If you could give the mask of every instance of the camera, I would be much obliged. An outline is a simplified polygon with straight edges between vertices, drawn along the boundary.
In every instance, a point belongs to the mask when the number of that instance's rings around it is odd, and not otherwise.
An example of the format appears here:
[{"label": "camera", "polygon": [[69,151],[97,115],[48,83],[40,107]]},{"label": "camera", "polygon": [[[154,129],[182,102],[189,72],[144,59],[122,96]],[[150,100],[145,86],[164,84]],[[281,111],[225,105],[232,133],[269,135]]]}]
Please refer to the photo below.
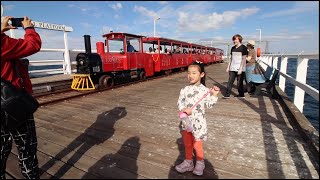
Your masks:
[{"label": "camera", "polygon": [[8,23],[12,25],[10,26],[18,27],[22,27],[22,21],[25,19],[23,18],[11,18]]}]

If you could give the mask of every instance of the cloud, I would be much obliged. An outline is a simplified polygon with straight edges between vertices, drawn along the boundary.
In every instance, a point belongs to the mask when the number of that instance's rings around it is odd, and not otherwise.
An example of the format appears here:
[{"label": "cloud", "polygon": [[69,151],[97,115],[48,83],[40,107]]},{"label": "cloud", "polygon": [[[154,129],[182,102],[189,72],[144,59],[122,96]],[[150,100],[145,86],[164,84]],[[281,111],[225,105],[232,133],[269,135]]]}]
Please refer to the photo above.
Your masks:
[{"label": "cloud", "polygon": [[168,2],[166,1],[159,1],[158,3],[162,5],[168,4]]},{"label": "cloud", "polygon": [[89,28],[93,26],[92,25],[86,22],[82,22],[79,24],[85,28]]},{"label": "cloud", "polygon": [[92,9],[93,8],[91,8],[84,6],[72,4],[69,4],[68,7],[71,8],[76,8],[84,12],[85,12]]},{"label": "cloud", "polygon": [[121,32],[133,33],[135,32],[132,32],[132,27],[131,29],[128,25],[118,24],[115,28],[115,29],[118,33],[120,31]]},{"label": "cloud", "polygon": [[247,8],[239,10],[231,11],[226,11],[220,14],[214,12],[210,14],[202,14],[196,13],[192,14],[187,12],[181,12],[183,11],[178,12],[178,30],[188,32],[203,32],[210,31],[233,25],[236,21],[237,19],[241,18],[245,18],[252,15],[256,13],[261,9],[255,7],[253,8]]},{"label": "cloud", "polygon": [[109,32],[113,30],[111,27],[107,26],[103,26],[102,28],[103,34],[109,33]]},{"label": "cloud", "polygon": [[12,10],[15,8],[15,5],[1,5],[3,6],[3,10],[5,13],[5,10],[11,11]]},{"label": "cloud", "polygon": [[295,3],[292,8],[280,10],[281,11],[276,11],[269,13],[264,14],[259,18],[266,18],[282,16],[286,16],[293,15],[306,12],[315,11],[319,11],[319,2],[315,1],[310,2],[306,1],[305,2],[301,1],[299,2],[295,2]]},{"label": "cloud", "polygon": [[178,36],[178,32],[205,32],[214,30],[233,25],[239,18],[245,18],[254,14],[258,12],[261,9],[254,7],[231,11],[226,11],[221,13],[213,12],[214,8],[214,2],[199,2],[186,3],[185,5],[175,8],[168,4],[163,7],[157,11],[151,10],[143,6],[134,5],[134,12],[140,13],[140,19],[137,23],[137,25],[142,24],[149,24],[153,23],[153,19],[157,17],[161,18],[157,24],[157,25],[167,29],[172,29],[172,36]]},{"label": "cloud", "polygon": [[144,15],[145,16],[147,16],[153,18],[159,17],[159,16],[156,12],[149,10],[146,8],[142,6],[139,6],[135,5],[134,8],[134,12],[137,12]]},{"label": "cloud", "polygon": [[95,6],[91,6],[86,3],[82,4],[71,4],[67,5],[67,7],[72,8],[76,8],[80,10],[82,12],[90,16],[93,16],[97,18],[100,18],[104,16],[104,12],[100,10],[99,9],[99,8]]},{"label": "cloud", "polygon": [[115,4],[110,5],[108,6],[115,10],[118,10],[122,8],[122,4],[118,2]]}]

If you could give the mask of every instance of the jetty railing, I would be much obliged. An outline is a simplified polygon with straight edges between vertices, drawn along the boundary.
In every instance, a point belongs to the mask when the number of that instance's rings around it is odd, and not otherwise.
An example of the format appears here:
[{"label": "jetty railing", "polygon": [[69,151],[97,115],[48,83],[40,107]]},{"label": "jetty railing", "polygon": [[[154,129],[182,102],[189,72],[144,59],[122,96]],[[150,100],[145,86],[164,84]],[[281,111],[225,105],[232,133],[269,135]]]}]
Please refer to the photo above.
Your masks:
[{"label": "jetty railing", "polygon": [[[295,86],[294,97],[294,102],[295,106],[299,109],[302,114],[303,110],[305,93],[309,94],[312,97],[319,102],[319,91],[306,83],[308,67],[308,61],[311,59],[319,60],[319,54],[305,54],[299,53],[301,54],[263,54],[259,59],[263,62],[262,67],[266,68],[267,66],[278,69],[277,67],[279,59],[281,60],[280,65],[280,70],[279,85],[280,89],[284,92],[286,87],[285,85],[287,81]],[[294,78],[287,74],[287,68],[288,60],[292,58],[297,59],[296,78]]]}]

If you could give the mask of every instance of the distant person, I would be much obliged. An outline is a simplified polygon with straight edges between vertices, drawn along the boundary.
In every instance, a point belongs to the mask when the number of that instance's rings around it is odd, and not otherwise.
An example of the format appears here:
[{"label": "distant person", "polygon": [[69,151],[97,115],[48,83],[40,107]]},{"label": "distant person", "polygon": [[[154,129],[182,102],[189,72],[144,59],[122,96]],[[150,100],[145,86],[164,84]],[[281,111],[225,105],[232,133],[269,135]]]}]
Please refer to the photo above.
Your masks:
[{"label": "distant person", "polygon": [[163,51],[161,46],[159,46],[156,51],[156,53],[164,53],[164,51]]},{"label": "distant person", "polygon": [[[8,36],[3,32],[17,28],[8,24],[9,19],[14,18],[10,16],[7,16],[2,18],[1,29],[1,78],[11,82],[13,86],[19,89],[25,89],[28,93],[32,94],[32,86],[27,69],[20,59],[21,58],[29,56],[39,51],[41,47],[41,40],[39,35],[35,30],[31,21],[27,16],[25,16],[22,25],[25,31],[24,39],[15,39]],[[12,116],[9,115],[1,109],[1,179],[5,179],[6,162],[12,147],[12,141],[14,140],[18,150],[19,163],[23,176],[28,179],[39,179],[39,172],[37,154],[37,140],[35,124],[33,114],[29,114],[28,116],[22,124],[13,129],[8,127],[6,122],[15,121]],[[20,77],[18,76],[17,71],[19,71]]]},{"label": "distant person", "polygon": [[149,53],[153,53],[153,48],[151,47],[149,47]]},{"label": "distant person", "polygon": [[230,97],[232,86],[235,80],[236,77],[237,79],[237,86],[238,92],[239,94],[235,97],[244,98],[245,98],[244,93],[243,80],[244,82],[244,76],[246,68],[246,58],[248,54],[248,51],[246,46],[242,44],[242,36],[238,34],[237,34],[232,37],[232,39],[235,45],[231,48],[231,57],[230,61],[226,70],[226,72],[229,72],[229,77],[227,86],[227,90],[224,96],[222,97],[226,99]]},{"label": "distant person", "polygon": [[[191,122],[191,126],[194,129],[190,132],[187,131],[188,127],[181,123],[181,132],[184,144],[185,150],[185,160],[180,164],[174,167],[178,172],[183,173],[187,171],[193,171],[194,174],[198,175],[202,175],[205,168],[204,160],[203,141],[206,141],[207,137],[207,125],[205,116],[205,103],[207,108],[212,108],[218,99],[219,88],[215,86],[210,89],[205,86],[205,77],[204,64],[199,62],[195,62],[188,66],[188,78],[190,85],[187,86],[181,89],[177,105],[180,112],[185,112],[188,116]],[[193,110],[192,107],[198,101],[210,90],[210,94],[205,97]],[[193,157],[193,148],[196,152],[196,165],[194,168]]]},{"label": "distant person", "polygon": [[[249,40],[247,44],[248,54],[247,58],[246,59],[246,71],[253,68],[250,67],[254,67],[256,64],[256,52],[254,48],[255,44],[255,41],[253,40]],[[246,80],[247,90],[249,94],[252,94],[255,90],[255,86],[253,82],[247,82]],[[251,73],[248,72],[247,71],[245,75],[249,74]],[[246,76],[245,77],[245,79],[247,79]]]},{"label": "distant person", "polygon": [[180,54],[181,52],[181,51],[180,47],[177,47],[175,51],[175,54]]},{"label": "distant person", "polygon": [[130,43],[130,41],[127,41],[127,52],[137,52],[134,48]]}]

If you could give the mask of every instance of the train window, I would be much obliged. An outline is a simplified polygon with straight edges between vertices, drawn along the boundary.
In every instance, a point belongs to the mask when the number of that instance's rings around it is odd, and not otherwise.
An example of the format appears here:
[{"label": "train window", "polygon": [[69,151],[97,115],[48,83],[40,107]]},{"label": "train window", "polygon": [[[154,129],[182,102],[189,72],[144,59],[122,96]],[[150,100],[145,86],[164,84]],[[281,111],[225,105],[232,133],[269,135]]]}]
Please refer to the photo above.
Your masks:
[{"label": "train window", "polygon": [[119,52],[124,49],[124,46],[123,39],[111,39],[113,40],[108,40],[109,50],[109,52]]},{"label": "train window", "polygon": [[127,36],[127,51],[130,52],[139,52],[140,50],[140,46],[139,39],[137,38],[128,38]]}]

